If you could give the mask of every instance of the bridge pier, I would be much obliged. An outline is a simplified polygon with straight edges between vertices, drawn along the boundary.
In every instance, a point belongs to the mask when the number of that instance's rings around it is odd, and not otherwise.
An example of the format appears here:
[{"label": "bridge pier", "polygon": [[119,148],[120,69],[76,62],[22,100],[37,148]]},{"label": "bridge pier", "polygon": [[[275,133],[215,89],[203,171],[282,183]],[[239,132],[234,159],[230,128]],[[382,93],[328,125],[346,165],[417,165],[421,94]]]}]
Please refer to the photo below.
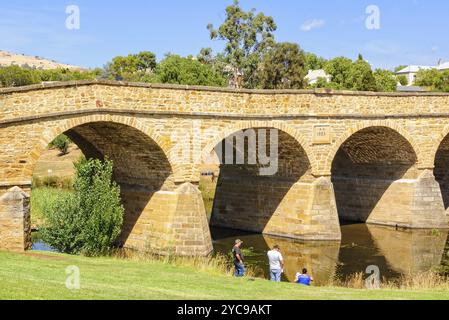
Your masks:
[{"label": "bridge pier", "polygon": [[312,183],[298,183],[294,185],[284,198],[277,210],[266,226],[263,231],[264,234],[279,236],[303,240],[336,241],[341,240],[341,232],[333,186],[330,177],[317,177]]},{"label": "bridge pier", "polygon": [[448,219],[445,210],[440,187],[431,169],[420,169],[418,178],[407,180],[405,179],[396,181],[388,188],[371,213],[367,221],[368,224],[373,224],[391,226],[397,226],[416,229],[445,229],[449,228]]},{"label": "bridge pier", "polygon": [[213,226],[237,229],[294,239],[305,240],[341,241],[341,232],[336,205],[333,187],[330,177],[318,177],[313,181],[290,184],[280,181],[266,179],[262,181],[235,181],[231,183],[220,180],[211,223]]},{"label": "bridge pier", "polygon": [[[125,239],[122,239],[124,247],[141,251],[154,252],[158,254],[170,254],[182,256],[207,256],[213,251],[212,242],[205,209],[201,193],[196,186],[190,183],[184,183],[174,191],[159,191],[154,194],[143,210],[138,210],[139,216],[135,222],[130,219],[125,219],[125,221],[132,221],[131,225],[124,225]],[[123,200],[125,204],[130,203],[138,203],[139,195],[138,191],[128,191],[123,192]],[[129,212],[126,214],[133,214]]]},{"label": "bridge pier", "polygon": [[31,236],[30,203],[30,197],[20,187],[14,187],[8,190],[3,191],[0,197],[0,250],[17,251],[24,251],[30,249],[32,245]]}]

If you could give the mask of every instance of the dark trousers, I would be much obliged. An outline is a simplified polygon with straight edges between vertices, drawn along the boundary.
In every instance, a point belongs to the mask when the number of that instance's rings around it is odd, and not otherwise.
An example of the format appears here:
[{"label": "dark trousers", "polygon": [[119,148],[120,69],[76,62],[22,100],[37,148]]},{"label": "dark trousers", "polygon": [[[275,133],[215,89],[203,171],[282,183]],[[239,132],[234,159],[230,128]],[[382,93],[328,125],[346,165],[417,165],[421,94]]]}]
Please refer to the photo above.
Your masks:
[{"label": "dark trousers", "polygon": [[235,268],[235,277],[244,277],[245,275],[245,267],[243,263],[240,263],[234,262]]}]

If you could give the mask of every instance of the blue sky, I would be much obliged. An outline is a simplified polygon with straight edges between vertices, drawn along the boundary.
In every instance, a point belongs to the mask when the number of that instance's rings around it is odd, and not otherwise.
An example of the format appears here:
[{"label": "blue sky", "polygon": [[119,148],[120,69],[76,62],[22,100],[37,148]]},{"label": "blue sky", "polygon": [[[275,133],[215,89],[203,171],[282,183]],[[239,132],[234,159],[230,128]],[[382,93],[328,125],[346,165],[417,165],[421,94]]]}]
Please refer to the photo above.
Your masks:
[{"label": "blue sky", "polygon": [[[183,55],[197,54],[202,47],[211,47],[219,51],[223,45],[220,41],[211,41],[206,27],[209,22],[219,25],[224,19],[224,9],[233,0],[167,0],[161,1],[139,0],[115,1],[97,0],[0,0],[0,50],[5,50],[50,58],[61,62],[90,67],[102,66],[114,56],[147,50],[155,52],[160,59],[167,51]],[[276,36],[278,41],[298,42],[303,49],[329,58],[342,55],[354,58],[360,53],[375,67],[391,68],[401,64],[420,64],[435,65],[438,59],[449,60],[449,43],[448,39],[449,25],[449,1],[435,0],[289,0],[241,0],[242,6],[247,9],[254,7],[268,15],[272,15],[278,25]],[[67,5],[78,5],[81,12],[80,30],[68,30],[65,26]],[[380,30],[369,30],[364,26],[367,15],[365,11],[368,5],[378,5],[381,15]]]}]

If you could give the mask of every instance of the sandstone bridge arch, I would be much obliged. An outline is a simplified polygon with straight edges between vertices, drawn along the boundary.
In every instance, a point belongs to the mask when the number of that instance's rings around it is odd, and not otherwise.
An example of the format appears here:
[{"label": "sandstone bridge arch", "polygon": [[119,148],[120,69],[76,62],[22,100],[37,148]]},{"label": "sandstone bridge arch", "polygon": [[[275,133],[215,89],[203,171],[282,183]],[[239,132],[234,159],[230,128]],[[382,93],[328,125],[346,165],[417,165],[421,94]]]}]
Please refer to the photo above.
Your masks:
[{"label": "sandstone bridge arch", "polygon": [[449,212],[449,152],[449,125],[447,125],[439,136],[434,145],[436,147],[429,154],[434,160],[434,174],[437,181],[441,189],[444,208],[448,214]]},{"label": "sandstone bridge arch", "polygon": [[[36,132],[33,139],[24,142],[24,148],[28,154],[22,162],[24,166],[19,175],[20,186],[28,193],[36,163],[51,141],[61,134],[66,134],[80,149],[87,158],[101,159],[108,158],[114,162],[114,180],[120,185],[122,201],[125,209],[124,223],[117,245],[132,249],[167,252],[178,254],[206,255],[212,251],[209,229],[206,218],[202,211],[202,200],[198,191],[189,185],[178,183],[176,179],[176,172],[180,166],[171,159],[170,143],[163,139],[149,127],[130,117],[105,115],[91,115],[78,118],[74,118],[48,123],[49,127]],[[18,221],[26,226],[22,237],[13,240],[8,246],[15,248],[30,248],[29,213],[24,213],[25,223]],[[177,236],[174,242],[176,230],[183,229],[186,236]],[[15,189],[15,195],[27,197],[22,190]],[[194,229],[189,233],[189,226]],[[192,214],[188,214],[190,209]]]},{"label": "sandstone bridge arch", "polygon": [[390,132],[394,132],[398,134],[409,143],[411,147],[418,158],[417,161],[421,163],[425,155],[425,154],[420,148],[418,144],[408,131],[404,130],[402,126],[394,123],[393,121],[378,120],[374,121],[361,121],[351,126],[346,130],[343,134],[339,135],[332,147],[331,147],[326,159],[324,167],[327,174],[331,174],[332,166],[336,156],[345,142],[360,131],[371,128],[382,128],[389,129]]},{"label": "sandstone bridge arch", "polygon": [[[27,247],[25,236],[28,200],[34,164],[49,142],[60,133],[67,132],[90,156],[115,158],[119,166],[116,175],[125,192],[131,190],[124,198],[129,212],[142,212],[127,240],[128,245],[142,248],[155,243],[162,251],[190,255],[206,255],[212,248],[204,206],[198,187],[201,163],[189,158],[179,161],[173,153],[179,141],[195,142],[189,154],[215,149],[216,145],[238,130],[275,128],[279,131],[281,172],[271,177],[259,177],[253,174],[257,167],[246,166],[222,167],[223,191],[233,193],[231,186],[242,180],[249,185],[244,202],[216,198],[217,223],[237,224],[229,208],[238,203],[248,219],[246,229],[300,239],[335,240],[340,238],[338,217],[353,216],[356,220],[392,226],[403,226],[413,228],[449,228],[448,217],[445,210],[449,205],[449,125],[449,93],[375,93],[320,90],[249,90],[150,84],[139,84],[104,81],[80,81],[0,89],[0,248],[22,249]],[[348,202],[351,210],[341,205],[342,181],[337,178],[343,174],[352,182],[345,184],[358,191]],[[277,192],[277,200],[264,205],[263,199]],[[264,214],[257,216],[245,209],[253,205]],[[364,202],[366,214],[361,214],[363,197],[372,199]]]},{"label": "sandstone bridge arch", "polygon": [[[206,145],[203,153],[208,156],[213,149],[217,151],[220,169],[210,225],[305,240],[340,240],[341,234],[331,185],[325,180],[318,180],[314,177],[315,155],[310,148],[310,143],[296,130],[282,123],[265,121],[252,121],[235,124],[223,130]],[[276,158],[275,163],[261,163],[260,158],[265,156]],[[261,169],[268,166],[276,169],[266,174],[261,173]],[[242,156],[243,162],[237,163],[237,154]],[[231,162],[227,159],[231,151]],[[272,142],[272,134],[276,137]],[[276,146],[271,145],[275,141]]]},{"label": "sandstone bridge arch", "polygon": [[341,221],[351,221],[400,227],[410,227],[439,228],[446,225],[447,221],[441,202],[441,192],[431,170],[420,171],[420,157],[424,157],[418,146],[408,132],[388,122],[377,122],[369,124],[359,125],[356,130],[351,130],[342,136],[330,154],[333,158],[331,172],[339,215]]}]

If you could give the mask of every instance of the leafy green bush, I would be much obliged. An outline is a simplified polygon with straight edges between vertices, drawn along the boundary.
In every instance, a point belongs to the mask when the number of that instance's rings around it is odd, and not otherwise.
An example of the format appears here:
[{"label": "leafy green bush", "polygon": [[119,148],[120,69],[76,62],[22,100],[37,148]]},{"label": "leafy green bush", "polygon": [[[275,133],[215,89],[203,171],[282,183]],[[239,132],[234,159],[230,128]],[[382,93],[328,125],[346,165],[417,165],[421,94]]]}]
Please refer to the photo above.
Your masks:
[{"label": "leafy green bush", "polygon": [[44,70],[36,69],[24,66],[21,67],[17,66],[0,67],[0,87],[17,87],[41,83],[42,82],[70,81],[75,80],[93,80],[100,77],[104,71],[102,69],[88,70],[73,70],[61,68],[56,69]]},{"label": "leafy green bush", "polygon": [[102,74],[103,70],[101,69],[88,70],[84,71],[66,69],[62,68],[57,69],[41,70],[34,70],[39,77],[41,81],[46,82],[72,81],[79,80],[93,80],[97,78]]},{"label": "leafy green bush", "polygon": [[35,71],[22,68],[18,66],[9,66],[0,68],[0,87],[15,87],[36,84],[41,82],[39,75]]},{"label": "leafy green bush", "polygon": [[396,76],[393,72],[387,70],[377,69],[376,69],[374,73],[374,76],[376,84],[376,91],[381,92],[393,92],[397,90],[397,86],[398,80]]},{"label": "leafy green bush", "polygon": [[76,176],[74,184],[74,193],[64,195],[57,201],[47,207],[45,211],[45,225],[42,231],[42,240],[61,252],[71,254],[81,254],[89,256],[99,255],[111,249],[115,241],[119,236],[123,222],[124,209],[121,203],[119,186],[112,180],[113,168],[112,161],[89,160],[83,159],[76,163]]},{"label": "leafy green bush", "polygon": [[68,153],[68,149],[69,147],[72,142],[66,135],[62,134],[55,139],[55,140],[50,143],[50,147],[53,148],[57,148],[61,153],[61,154],[65,155]]},{"label": "leafy green bush", "polygon": [[415,83],[418,86],[426,87],[432,91],[443,92],[449,92],[449,71],[445,71],[443,72],[436,69],[432,69],[430,70],[422,70],[418,72]]},{"label": "leafy green bush", "polygon": [[220,74],[214,70],[212,66],[200,62],[190,57],[185,58],[177,55],[167,55],[157,66],[155,72],[155,78],[151,81],[156,82],[174,84],[191,85],[214,86],[221,87],[226,85],[226,79]]},{"label": "leafy green bush", "polygon": [[408,84],[408,80],[406,76],[405,75],[401,75],[397,77],[399,82],[402,86],[407,86]]}]

